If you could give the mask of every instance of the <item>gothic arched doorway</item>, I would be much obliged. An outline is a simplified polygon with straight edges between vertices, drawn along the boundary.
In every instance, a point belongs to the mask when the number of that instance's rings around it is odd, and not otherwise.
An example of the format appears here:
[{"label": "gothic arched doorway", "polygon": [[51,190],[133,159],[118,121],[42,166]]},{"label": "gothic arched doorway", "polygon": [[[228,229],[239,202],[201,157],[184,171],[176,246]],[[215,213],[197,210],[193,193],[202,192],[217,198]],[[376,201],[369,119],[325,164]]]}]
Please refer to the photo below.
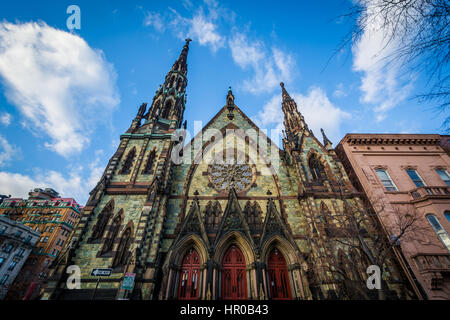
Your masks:
[{"label": "gothic arched doorway", "polygon": [[235,300],[248,298],[247,293],[246,264],[244,256],[241,250],[235,245],[231,245],[226,252],[223,258],[222,265],[222,299],[230,299]]},{"label": "gothic arched doorway", "polygon": [[286,262],[284,257],[280,251],[275,247],[270,253],[268,259],[268,265],[269,283],[271,298],[275,300],[280,300],[291,299],[291,292],[289,282],[288,272]]},{"label": "gothic arched doorway", "polygon": [[199,255],[195,249],[190,249],[183,258],[182,263],[180,275],[178,294],[178,299],[185,300],[198,299],[199,293],[199,285],[200,263],[200,259]]}]

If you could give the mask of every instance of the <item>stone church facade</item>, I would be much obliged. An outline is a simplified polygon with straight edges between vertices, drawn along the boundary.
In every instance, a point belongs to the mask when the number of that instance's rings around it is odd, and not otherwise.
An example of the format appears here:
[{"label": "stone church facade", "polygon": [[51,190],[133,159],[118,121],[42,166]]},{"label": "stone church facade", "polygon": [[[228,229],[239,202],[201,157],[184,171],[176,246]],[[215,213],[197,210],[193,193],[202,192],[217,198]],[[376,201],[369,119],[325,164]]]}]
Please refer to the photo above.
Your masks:
[{"label": "stone church facade", "polygon": [[[322,130],[323,141],[319,141],[308,127],[295,102],[281,83],[285,130],[281,150],[254,124],[236,104],[232,90],[228,91],[225,104],[190,143],[181,142],[179,133],[187,126],[182,120],[186,108],[187,60],[190,42],[188,38],[182,51],[149,105],[142,104],[126,133],[121,136],[120,145],[110,160],[101,179],[92,191],[70,243],[51,267],[53,272],[43,293],[44,299],[253,299],[357,299],[371,298],[377,295],[366,288],[367,267],[371,264],[363,254],[347,244],[364,242],[370,245],[371,238],[364,235],[377,232],[368,219],[363,236],[342,232],[347,226],[341,218],[345,212],[363,216],[366,209],[360,195],[352,185],[330,142]],[[387,298],[412,298],[411,292],[394,260],[387,256],[382,278]],[[81,289],[67,289],[67,267],[77,265],[81,272]],[[134,290],[121,289],[125,273],[135,273]],[[101,278],[91,275],[93,267],[112,269],[112,276]],[[184,161],[174,161],[178,157]]]}]

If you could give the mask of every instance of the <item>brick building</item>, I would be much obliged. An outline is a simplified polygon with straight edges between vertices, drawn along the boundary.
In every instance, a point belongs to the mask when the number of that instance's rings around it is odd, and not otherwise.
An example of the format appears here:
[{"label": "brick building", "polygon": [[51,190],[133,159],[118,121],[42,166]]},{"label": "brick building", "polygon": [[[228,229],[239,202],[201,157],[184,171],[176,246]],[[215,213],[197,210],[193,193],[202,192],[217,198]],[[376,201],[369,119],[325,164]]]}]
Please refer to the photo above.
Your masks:
[{"label": "brick building", "polygon": [[29,199],[13,198],[7,198],[0,205],[0,215],[7,216],[16,221],[40,233],[40,237],[35,248],[30,255],[16,279],[15,284],[18,289],[14,296],[10,293],[7,295],[12,299],[20,299],[26,295],[26,299],[32,299],[37,297],[42,286],[46,281],[50,265],[60,253],[67,241],[70,234],[79,221],[81,209],[77,202],[72,198],[61,198],[57,192],[52,189],[48,188],[44,190],[37,188],[29,192]]},{"label": "brick building", "polygon": [[443,142],[447,143],[449,137],[443,137],[437,134],[347,134],[338,145],[336,150],[354,185],[366,195],[380,219],[384,228],[389,236],[394,237],[402,233],[396,252],[398,258],[406,273],[411,280],[418,295],[430,299],[450,299],[450,226],[450,156],[446,151]]}]

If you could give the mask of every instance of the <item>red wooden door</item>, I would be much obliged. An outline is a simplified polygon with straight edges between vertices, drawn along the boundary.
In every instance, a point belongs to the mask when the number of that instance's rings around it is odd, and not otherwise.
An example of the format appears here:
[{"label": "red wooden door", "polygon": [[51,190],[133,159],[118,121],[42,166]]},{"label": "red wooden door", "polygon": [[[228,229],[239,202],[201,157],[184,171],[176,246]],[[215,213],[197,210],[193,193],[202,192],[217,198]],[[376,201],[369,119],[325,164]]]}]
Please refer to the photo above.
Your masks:
[{"label": "red wooden door", "polygon": [[281,252],[277,251],[279,250],[275,248],[269,254],[268,262],[269,284],[272,299],[278,300],[282,300],[291,299],[291,291],[290,289],[288,272],[286,262]]},{"label": "red wooden door", "polygon": [[237,246],[233,245],[228,248],[228,249],[224,256],[222,264],[222,298],[225,299],[234,299],[232,300],[248,299],[247,293],[246,272],[246,266],[245,259],[241,250]]},{"label": "red wooden door", "polygon": [[182,263],[179,284],[178,295],[178,299],[185,300],[198,299],[199,290],[200,262],[200,257],[195,249],[191,249],[184,257]]}]

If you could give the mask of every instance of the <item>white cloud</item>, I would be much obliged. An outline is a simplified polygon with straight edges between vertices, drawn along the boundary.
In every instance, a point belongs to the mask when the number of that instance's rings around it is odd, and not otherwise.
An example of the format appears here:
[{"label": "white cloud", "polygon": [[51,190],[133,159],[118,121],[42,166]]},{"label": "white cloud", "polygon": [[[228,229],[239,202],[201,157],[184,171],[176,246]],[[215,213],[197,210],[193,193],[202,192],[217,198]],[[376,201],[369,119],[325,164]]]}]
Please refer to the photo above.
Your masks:
[{"label": "white cloud", "polygon": [[337,98],[339,98],[347,96],[347,93],[345,92],[343,83],[339,83],[336,87],[335,91],[333,92],[333,96]]},{"label": "white cloud", "polygon": [[143,22],[145,26],[152,26],[159,32],[163,32],[165,29],[165,23],[163,19],[159,13],[153,12],[147,12],[145,15],[144,22]]},{"label": "white cloud", "polygon": [[[295,101],[299,110],[304,117],[309,127],[320,140],[321,138],[320,128],[324,129],[328,137],[333,140],[338,142],[340,131],[340,124],[346,119],[351,118],[351,115],[333,104],[322,89],[318,87],[311,87],[306,95],[295,93],[290,95]],[[284,129],[283,121],[284,117],[281,107],[282,98],[281,93],[272,97],[263,107],[263,111],[259,112],[255,119],[256,124],[262,128],[272,125],[278,128]]]},{"label": "white cloud", "polygon": [[196,15],[189,21],[190,27],[188,35],[193,39],[198,41],[200,45],[209,45],[211,49],[215,52],[220,48],[225,46],[224,43],[225,39],[218,33],[217,29],[217,25],[213,23],[212,18],[209,18],[204,15],[202,8],[200,8]]},{"label": "white cloud", "polygon": [[6,112],[5,112],[1,114],[0,115],[0,121],[3,125],[8,126],[11,122],[12,118],[11,114],[10,114]]},{"label": "white cloud", "polygon": [[291,80],[295,66],[293,58],[288,54],[277,48],[273,48],[269,52],[261,41],[255,40],[251,41],[245,33],[235,32],[232,38],[229,40],[229,44],[234,62],[243,69],[251,69],[254,74],[251,79],[244,80],[243,86],[245,90],[255,94],[263,92],[269,92],[278,86],[280,82],[286,82]]},{"label": "white cloud", "polygon": [[66,174],[53,170],[43,170],[37,169],[30,175],[0,171],[0,194],[10,194],[14,197],[27,197],[30,190],[34,188],[45,188],[49,187],[54,189],[63,197],[73,197],[79,203],[84,205],[89,196],[89,192],[95,187],[103,173],[106,163],[103,163],[101,158],[104,154],[103,150],[97,150],[95,153],[95,159],[87,165],[87,169],[80,166],[71,170]]},{"label": "white cloud", "polygon": [[[225,47],[225,37],[220,34],[218,30],[218,25],[215,21],[219,18],[218,11],[218,4],[213,1],[205,1],[208,10],[206,14],[202,6],[198,8],[191,18],[184,17],[173,8],[169,7],[171,14],[161,16],[161,13],[151,12],[146,12],[144,19],[144,25],[154,27],[156,31],[161,33],[164,32],[167,26],[179,39],[183,40],[189,37],[203,46],[207,46],[214,52],[223,47]],[[188,1],[182,4],[188,7],[193,5]]]},{"label": "white cloud", "polygon": [[19,153],[20,151],[21,150],[17,147],[8,143],[8,142],[4,137],[0,135],[0,167],[4,166],[13,159],[13,157]]},{"label": "white cloud", "polygon": [[414,76],[402,74],[402,61],[392,61],[389,59],[393,52],[398,49],[401,44],[398,40],[394,38],[389,41],[387,36],[391,31],[384,27],[376,5],[378,0],[364,2],[366,6],[367,18],[365,22],[367,25],[360,39],[352,45],[353,57],[353,71],[363,72],[360,89],[363,94],[361,100],[364,103],[370,104],[374,106],[374,110],[377,115],[377,121],[381,121],[385,116],[382,115],[397,105],[405,99],[410,92],[413,86]]},{"label": "white cloud", "polygon": [[20,111],[27,120],[33,132],[45,133],[50,139],[45,145],[59,154],[67,157],[82,150],[90,141],[90,135],[98,122],[107,117],[120,101],[115,85],[116,76],[112,66],[106,60],[102,52],[91,48],[80,36],[53,28],[44,23],[34,23],[14,24],[6,22],[0,22],[0,74],[4,81],[6,89],[6,96]]}]

